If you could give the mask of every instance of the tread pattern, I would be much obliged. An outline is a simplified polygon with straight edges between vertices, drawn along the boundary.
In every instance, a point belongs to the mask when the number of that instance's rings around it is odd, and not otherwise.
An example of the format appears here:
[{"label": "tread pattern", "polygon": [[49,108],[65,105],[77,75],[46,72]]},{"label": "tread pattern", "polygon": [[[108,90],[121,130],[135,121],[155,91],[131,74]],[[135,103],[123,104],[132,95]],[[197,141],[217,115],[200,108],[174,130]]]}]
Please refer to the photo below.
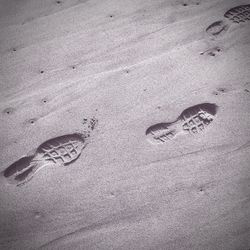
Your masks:
[{"label": "tread pattern", "polygon": [[57,164],[61,164],[66,165],[77,159],[80,155],[81,151],[84,147],[85,145],[85,141],[80,134],[73,134],[71,135],[66,135],[55,138],[47,141],[38,147],[37,152],[45,161]]},{"label": "tread pattern", "polygon": [[245,22],[250,20],[250,4],[246,5],[243,5],[235,7],[227,11],[224,15],[224,17],[235,23]]},{"label": "tread pattern", "polygon": [[75,133],[61,136],[50,139],[41,144],[36,150],[34,154],[29,156],[25,156],[19,159],[8,167],[2,172],[2,176],[6,179],[8,183],[13,184],[19,186],[24,184],[31,180],[37,171],[48,165],[59,165],[64,166],[70,164],[74,161],[80,156],[83,149],[87,144],[92,130],[94,130],[97,120],[93,118],[89,122],[86,118],[84,121],[87,128],[81,133]]},{"label": "tread pattern", "polygon": [[214,117],[216,113],[216,107],[215,105],[206,103],[208,104],[202,104],[194,106],[183,111],[179,118],[183,121],[183,123],[182,127],[184,131],[187,131],[192,134],[196,134],[204,130],[206,126],[208,126],[214,119]]},{"label": "tread pattern", "polygon": [[155,144],[164,143],[175,138],[178,134],[185,133],[194,134],[198,134],[204,131],[207,126],[211,124],[214,119],[217,112],[218,106],[215,104],[207,103],[203,103],[188,108],[184,110],[174,122],[163,123],[159,123],[151,126],[146,130],[146,135],[151,143]]},{"label": "tread pattern", "polygon": [[211,35],[216,36],[221,35],[227,31],[232,23],[237,23],[237,24],[246,22],[250,20],[250,4],[246,5],[243,5],[237,6],[228,10],[224,15],[224,20],[217,21],[213,23],[206,28],[206,32]]}]

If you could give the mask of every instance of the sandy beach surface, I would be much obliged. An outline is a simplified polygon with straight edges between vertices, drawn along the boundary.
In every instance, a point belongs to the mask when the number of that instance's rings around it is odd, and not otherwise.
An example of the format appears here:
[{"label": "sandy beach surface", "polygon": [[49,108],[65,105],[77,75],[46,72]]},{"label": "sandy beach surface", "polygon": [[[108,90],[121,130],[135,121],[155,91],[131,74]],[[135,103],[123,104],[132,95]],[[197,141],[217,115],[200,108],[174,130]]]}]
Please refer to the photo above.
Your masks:
[{"label": "sandy beach surface", "polygon": [[56,249],[98,250],[250,250],[250,58],[250,2],[245,0],[15,0],[0,0],[0,173],[0,250]]}]

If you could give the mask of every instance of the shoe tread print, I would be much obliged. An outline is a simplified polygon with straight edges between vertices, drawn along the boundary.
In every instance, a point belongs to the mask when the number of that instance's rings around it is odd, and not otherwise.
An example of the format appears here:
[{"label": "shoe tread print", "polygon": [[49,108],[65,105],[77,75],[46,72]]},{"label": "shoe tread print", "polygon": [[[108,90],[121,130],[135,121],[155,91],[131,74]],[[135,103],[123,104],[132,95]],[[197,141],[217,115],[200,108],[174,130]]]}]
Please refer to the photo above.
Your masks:
[{"label": "shoe tread print", "polygon": [[223,35],[229,28],[233,23],[237,24],[242,23],[244,23],[250,20],[250,4],[246,5],[243,5],[237,6],[228,10],[224,15],[224,20],[216,21],[207,27],[206,30],[207,33],[212,36],[216,36]]},{"label": "shoe tread print", "polygon": [[207,126],[211,124],[215,117],[218,109],[218,107],[216,104],[208,103],[203,103],[188,108],[183,111],[175,121],[171,122],[164,123],[160,123],[150,126],[146,131],[146,135],[149,142],[153,144],[161,144],[173,139],[178,135],[184,133],[184,134],[188,133],[194,135],[199,134],[205,130]]},{"label": "shoe tread print", "polygon": [[97,122],[97,120],[93,118],[88,125],[87,130],[83,131],[83,133],[75,133],[64,135],[50,139],[44,142],[38,147],[33,155],[29,156],[25,156],[19,159],[4,170],[2,174],[6,179],[8,183],[13,185],[20,186],[25,184],[32,179],[37,172],[46,166],[50,165],[56,165],[65,166],[70,164],[79,158],[83,149],[85,148],[88,143],[88,139],[92,130],[94,129]]}]

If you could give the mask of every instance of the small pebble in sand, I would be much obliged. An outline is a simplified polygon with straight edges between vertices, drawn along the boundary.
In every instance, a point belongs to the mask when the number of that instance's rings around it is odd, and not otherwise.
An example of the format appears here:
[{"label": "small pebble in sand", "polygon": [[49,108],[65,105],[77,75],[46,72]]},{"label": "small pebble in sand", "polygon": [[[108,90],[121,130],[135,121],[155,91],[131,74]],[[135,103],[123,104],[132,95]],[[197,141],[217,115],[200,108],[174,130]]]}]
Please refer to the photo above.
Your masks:
[{"label": "small pebble in sand", "polygon": [[227,89],[222,87],[218,87],[220,88],[217,88],[217,92],[218,91],[222,93],[228,92],[227,91]]},{"label": "small pebble in sand", "polygon": [[15,111],[14,108],[9,107],[3,110],[3,112],[4,114],[9,115],[13,113]]}]

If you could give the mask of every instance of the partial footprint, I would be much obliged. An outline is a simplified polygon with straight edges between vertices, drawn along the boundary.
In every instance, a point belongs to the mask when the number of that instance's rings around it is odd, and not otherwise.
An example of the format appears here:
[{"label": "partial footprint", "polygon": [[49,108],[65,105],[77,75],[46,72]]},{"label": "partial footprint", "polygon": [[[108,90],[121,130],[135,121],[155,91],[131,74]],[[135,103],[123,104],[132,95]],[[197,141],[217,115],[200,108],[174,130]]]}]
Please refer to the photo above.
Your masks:
[{"label": "partial footprint", "polygon": [[200,53],[200,55],[203,55],[210,56],[214,57],[218,55],[222,52],[222,49],[219,47],[218,46],[211,48],[206,50],[206,51]]},{"label": "partial footprint", "polygon": [[188,108],[183,111],[177,119],[173,122],[165,123],[161,123],[150,126],[146,131],[147,140],[153,144],[161,144],[166,142],[183,133],[198,134],[202,132],[214,119],[217,112],[218,106],[214,104],[208,103],[203,103]]},{"label": "partial footprint", "polygon": [[[13,184],[18,186],[27,183],[35,174],[37,172],[44,167],[50,165],[50,166],[57,165],[65,166],[73,162],[80,156],[83,149],[88,143],[88,138],[90,135],[90,131],[87,130],[82,133],[77,133],[65,135],[48,140],[41,144],[37,149],[33,156],[26,156],[18,160],[5,169],[2,174],[6,179],[8,183]],[[93,131],[95,124],[92,119],[90,123],[91,125],[90,127]]]},{"label": "partial footprint", "polygon": [[243,5],[237,6],[227,11],[224,15],[224,19],[219,21],[217,21],[208,26],[206,30],[207,33],[212,36],[216,36],[224,34],[229,28],[233,23],[237,24],[246,22],[250,20],[250,4],[246,5]]}]

